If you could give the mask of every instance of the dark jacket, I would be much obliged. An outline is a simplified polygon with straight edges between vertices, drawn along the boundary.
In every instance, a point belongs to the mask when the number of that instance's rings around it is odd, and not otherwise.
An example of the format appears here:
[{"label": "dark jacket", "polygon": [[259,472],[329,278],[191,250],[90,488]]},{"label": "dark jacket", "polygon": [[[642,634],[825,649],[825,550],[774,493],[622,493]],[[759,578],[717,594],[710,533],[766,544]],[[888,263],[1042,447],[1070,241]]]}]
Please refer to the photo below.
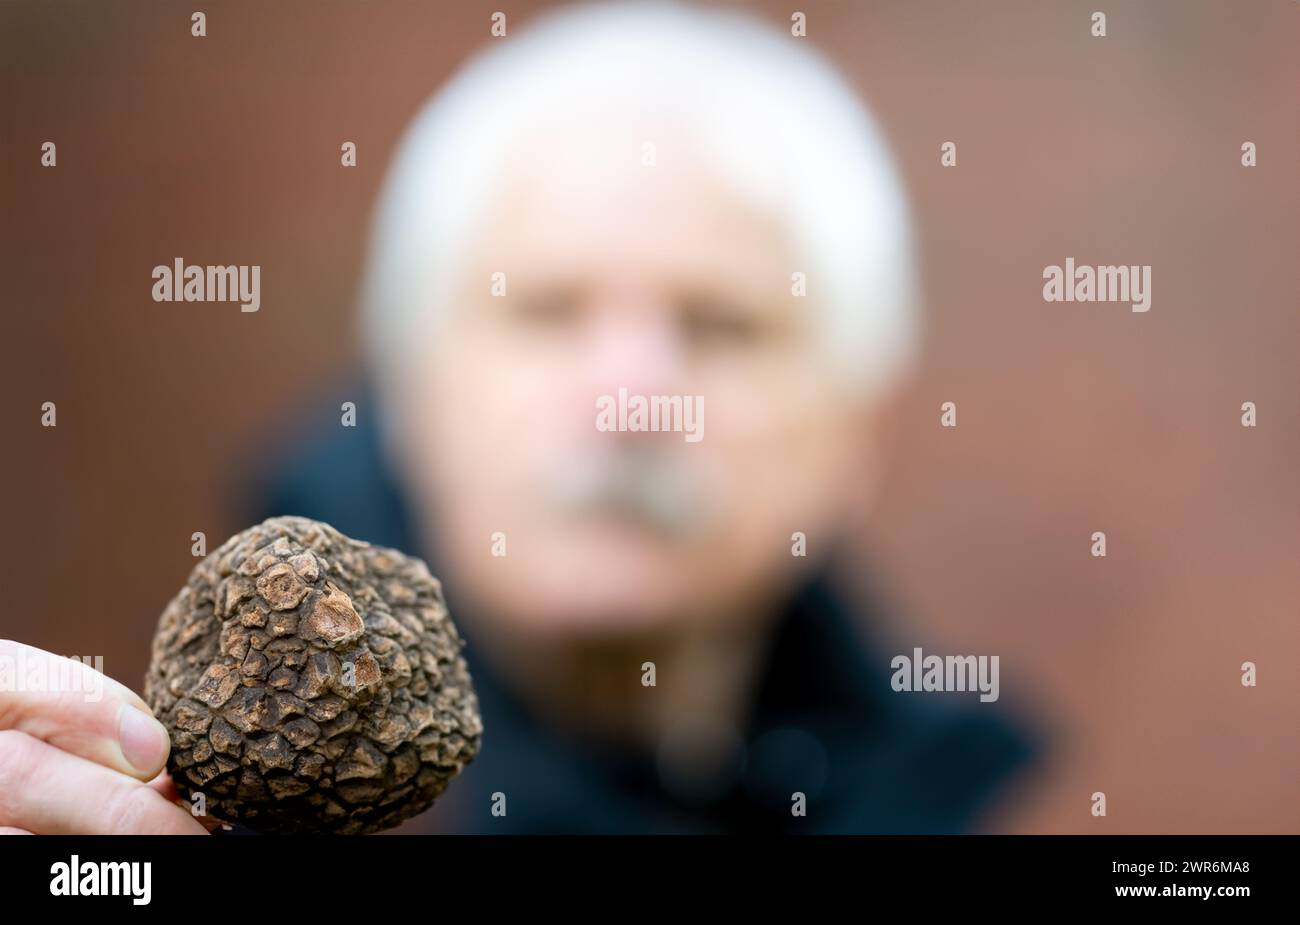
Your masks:
[{"label": "dark jacket", "polygon": [[[876,624],[871,613],[850,614],[828,581],[820,578],[790,596],[758,688],[739,759],[706,788],[688,793],[661,779],[654,757],[563,734],[549,728],[476,656],[474,620],[457,607],[454,585],[445,589],[452,614],[467,643],[465,653],[481,703],[484,731],[481,753],[432,809],[402,830],[489,833],[603,832],[607,833],[725,832],[934,833],[969,831],[995,798],[1006,798],[1008,786],[1034,753],[1029,736],[1005,717],[1000,705],[944,696],[895,693],[890,686],[890,654],[875,649],[861,631]],[[373,412],[361,402],[358,427],[342,428],[336,414],[304,427],[291,452],[271,464],[254,491],[257,518],[291,513],[327,521],[349,536],[421,555],[437,575],[436,553],[416,548],[402,493],[380,454]],[[506,795],[506,815],[491,813],[495,793]],[[796,792],[806,797],[806,816],[792,814]]]}]

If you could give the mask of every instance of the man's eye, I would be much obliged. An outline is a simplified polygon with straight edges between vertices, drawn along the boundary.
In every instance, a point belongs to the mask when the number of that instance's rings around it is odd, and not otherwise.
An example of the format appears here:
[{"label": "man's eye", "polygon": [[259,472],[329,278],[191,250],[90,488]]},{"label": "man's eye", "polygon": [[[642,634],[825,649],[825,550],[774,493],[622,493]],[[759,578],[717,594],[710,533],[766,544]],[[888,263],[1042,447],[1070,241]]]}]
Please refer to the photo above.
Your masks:
[{"label": "man's eye", "polygon": [[511,318],[525,324],[538,327],[563,327],[573,322],[578,315],[576,298],[563,293],[531,294],[514,295],[510,298],[508,311]]},{"label": "man's eye", "polygon": [[764,327],[761,320],[739,308],[716,303],[698,302],[685,305],[681,315],[682,324],[687,337],[691,340],[705,346],[741,346],[752,343],[764,335]]}]

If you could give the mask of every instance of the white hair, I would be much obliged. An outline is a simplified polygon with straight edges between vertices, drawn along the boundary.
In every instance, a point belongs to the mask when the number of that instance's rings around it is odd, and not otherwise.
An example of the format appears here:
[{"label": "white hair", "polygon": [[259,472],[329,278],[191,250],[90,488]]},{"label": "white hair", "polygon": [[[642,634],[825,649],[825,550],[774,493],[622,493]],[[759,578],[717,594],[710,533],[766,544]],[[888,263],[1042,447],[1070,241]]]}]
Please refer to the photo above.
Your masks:
[{"label": "white hair", "polygon": [[400,144],[377,209],[362,297],[363,332],[372,368],[382,391],[394,388],[418,347],[412,332],[422,313],[447,307],[459,252],[482,220],[507,155],[546,122],[592,111],[592,104],[616,106],[619,112],[664,111],[684,120],[723,181],[785,221],[799,250],[795,271],[806,275],[807,302],[826,312],[821,330],[833,361],[858,386],[873,390],[889,385],[911,360],[916,336],[916,271],[908,206],[887,147],[868,112],[836,71],[802,39],[741,14],[662,3],[578,5],[547,14],[518,34],[498,39],[469,62],[418,114]]}]

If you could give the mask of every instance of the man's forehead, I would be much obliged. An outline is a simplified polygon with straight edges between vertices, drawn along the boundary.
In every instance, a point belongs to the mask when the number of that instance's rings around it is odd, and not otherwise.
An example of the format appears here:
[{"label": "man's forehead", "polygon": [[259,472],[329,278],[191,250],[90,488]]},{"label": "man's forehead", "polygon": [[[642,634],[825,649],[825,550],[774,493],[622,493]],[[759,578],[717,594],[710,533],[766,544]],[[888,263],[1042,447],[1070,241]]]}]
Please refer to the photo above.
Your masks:
[{"label": "man's forehead", "polygon": [[783,293],[795,260],[792,234],[780,216],[738,193],[709,161],[700,148],[678,132],[663,134],[673,142],[668,149],[641,147],[624,125],[605,131],[583,131],[568,137],[553,132],[518,151],[503,168],[479,228],[475,263],[499,263],[498,269],[534,276],[607,272],[671,275],[721,283],[741,283],[764,291],[779,284]]}]

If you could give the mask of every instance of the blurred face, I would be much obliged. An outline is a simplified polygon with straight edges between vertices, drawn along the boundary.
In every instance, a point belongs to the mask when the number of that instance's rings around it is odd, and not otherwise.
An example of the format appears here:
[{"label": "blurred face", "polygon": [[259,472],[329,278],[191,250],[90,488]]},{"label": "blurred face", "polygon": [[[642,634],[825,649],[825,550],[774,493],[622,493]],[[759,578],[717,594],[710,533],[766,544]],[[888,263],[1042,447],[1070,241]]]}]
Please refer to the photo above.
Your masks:
[{"label": "blurred face", "polygon": [[[784,227],[731,192],[685,142],[665,129],[656,139],[658,165],[643,165],[641,144],[604,121],[600,133],[572,128],[529,144],[497,185],[497,198],[470,245],[453,304],[423,332],[404,407],[405,464],[446,567],[452,592],[514,634],[607,635],[670,630],[680,621],[744,619],[791,583],[798,560],[791,555],[792,533],[804,532],[815,555],[854,477],[861,426],[850,397],[841,393],[819,346],[816,302],[791,296],[791,273],[801,268]],[[694,421],[698,441],[679,431],[610,431],[597,427],[599,402],[617,406],[621,389],[633,396],[679,396],[704,416]],[[504,273],[505,295],[493,295],[493,279]]]}]

